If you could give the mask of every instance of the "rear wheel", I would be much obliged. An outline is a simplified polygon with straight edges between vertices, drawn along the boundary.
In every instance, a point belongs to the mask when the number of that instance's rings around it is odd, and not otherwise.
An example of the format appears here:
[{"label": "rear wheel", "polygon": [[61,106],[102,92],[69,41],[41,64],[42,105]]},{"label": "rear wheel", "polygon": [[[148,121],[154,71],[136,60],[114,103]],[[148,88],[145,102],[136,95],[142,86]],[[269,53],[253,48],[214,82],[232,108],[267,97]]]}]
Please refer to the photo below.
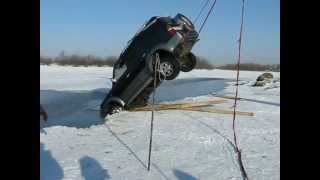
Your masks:
[{"label": "rear wheel", "polygon": [[[162,78],[163,78],[166,80],[172,80],[176,78],[179,74],[180,70],[180,65],[178,61],[174,57],[167,55],[160,55],[160,61],[159,70],[161,73]],[[153,67],[156,66],[154,65],[156,60],[156,56],[154,54]]]},{"label": "rear wheel", "polygon": [[191,52],[187,54],[183,57],[181,67],[181,71],[185,72],[189,72],[195,68],[196,66],[196,56],[192,53]]}]

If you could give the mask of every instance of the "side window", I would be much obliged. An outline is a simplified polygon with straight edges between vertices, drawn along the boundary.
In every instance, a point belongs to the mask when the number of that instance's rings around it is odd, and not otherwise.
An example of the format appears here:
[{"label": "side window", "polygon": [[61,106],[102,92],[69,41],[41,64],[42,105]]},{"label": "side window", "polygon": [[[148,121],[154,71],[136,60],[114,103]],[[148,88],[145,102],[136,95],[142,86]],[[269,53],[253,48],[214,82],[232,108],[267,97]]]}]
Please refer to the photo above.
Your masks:
[{"label": "side window", "polygon": [[127,69],[127,67],[126,66],[124,62],[123,64],[121,59],[120,59],[114,64],[113,69],[113,79],[117,81],[121,76]]},{"label": "side window", "polygon": [[155,22],[157,21],[155,20],[159,18],[156,16],[153,17],[144,23],[143,26],[141,26],[137,32],[134,37],[138,34],[146,29],[150,26]]},{"label": "side window", "polygon": [[122,50],[121,54],[126,50],[132,41],[139,33],[143,31],[155,22],[156,22],[156,19],[158,19],[158,16],[155,16],[153,17],[144,23],[138,30],[135,34],[127,43],[126,47]]}]

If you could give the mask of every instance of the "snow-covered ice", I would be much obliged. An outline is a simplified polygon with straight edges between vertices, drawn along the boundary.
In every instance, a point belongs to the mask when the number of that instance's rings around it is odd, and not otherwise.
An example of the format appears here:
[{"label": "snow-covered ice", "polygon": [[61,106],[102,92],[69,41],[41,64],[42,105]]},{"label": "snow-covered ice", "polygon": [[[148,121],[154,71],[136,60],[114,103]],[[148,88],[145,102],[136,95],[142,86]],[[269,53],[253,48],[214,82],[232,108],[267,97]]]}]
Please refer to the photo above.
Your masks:
[{"label": "snow-covered ice", "polygon": [[[147,171],[148,148],[151,112],[122,112],[105,123],[100,120],[97,109],[106,94],[111,87],[111,81],[112,67],[75,67],[50,65],[52,66],[40,66],[41,79],[40,99],[49,116],[48,122],[40,122],[40,170],[41,180],[77,179],[94,180],[106,179],[127,180],[144,180],[163,179],[192,180],[196,179],[211,180],[241,179],[241,174],[232,147],[229,142],[233,137],[231,115],[175,110],[155,112],[153,144],[151,171]],[[237,111],[254,112],[254,117],[244,116],[237,116],[236,125],[239,146],[242,150],[242,157],[250,179],[269,180],[275,180],[280,179],[280,73],[272,73],[276,80],[264,87],[252,87],[251,85],[262,72],[240,71],[240,77],[239,96],[245,99],[238,101]],[[213,97],[210,93],[233,96],[235,91],[235,82],[236,72],[224,70],[194,70],[188,73],[181,73],[176,80],[164,82],[157,90],[156,97],[158,102],[167,103],[213,99],[218,97]],[[232,110],[233,101],[228,99],[227,103],[214,105],[218,108]]]}]

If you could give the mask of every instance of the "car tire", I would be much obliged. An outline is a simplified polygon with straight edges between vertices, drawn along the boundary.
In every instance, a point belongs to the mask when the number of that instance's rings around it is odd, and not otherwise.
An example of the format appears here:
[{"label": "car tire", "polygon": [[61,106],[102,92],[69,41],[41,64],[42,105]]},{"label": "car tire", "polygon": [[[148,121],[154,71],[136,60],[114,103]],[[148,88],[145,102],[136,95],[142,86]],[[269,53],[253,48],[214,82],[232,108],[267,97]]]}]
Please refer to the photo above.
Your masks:
[{"label": "car tire", "polygon": [[100,112],[100,116],[101,118],[105,118],[107,115],[111,115],[120,111],[124,108],[123,107],[117,103],[113,102],[108,102],[110,103],[103,104],[101,107]]},{"label": "car tire", "polygon": [[[179,74],[180,70],[180,64],[176,59],[176,58],[169,56],[160,56],[160,65],[161,77],[159,78],[162,78],[166,80],[172,80],[176,78]],[[154,63],[156,58],[154,56]]]},{"label": "car tire", "polygon": [[184,58],[182,62],[184,62],[181,65],[181,71],[184,72],[189,72],[195,68],[196,66],[197,61],[196,56],[192,53],[191,52],[187,54]]}]

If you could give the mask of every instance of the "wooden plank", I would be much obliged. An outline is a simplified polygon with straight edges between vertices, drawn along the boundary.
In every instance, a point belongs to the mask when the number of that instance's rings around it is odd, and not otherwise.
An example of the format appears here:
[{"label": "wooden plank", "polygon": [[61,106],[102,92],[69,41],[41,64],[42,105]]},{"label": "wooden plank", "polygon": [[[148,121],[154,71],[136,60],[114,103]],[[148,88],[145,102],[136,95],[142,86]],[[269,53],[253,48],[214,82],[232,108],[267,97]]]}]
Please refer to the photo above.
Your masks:
[{"label": "wooden plank", "polygon": [[[212,113],[227,114],[233,115],[233,110],[229,110],[217,109],[209,108],[211,109],[205,109],[194,107],[192,108],[183,108],[183,110],[195,111],[204,112]],[[254,116],[254,113],[252,112],[246,112],[236,111],[236,115],[252,116]]]},{"label": "wooden plank", "polygon": [[[192,111],[205,112],[210,113],[227,114],[232,115],[234,111],[230,110],[217,109],[213,108],[208,109],[202,109],[202,106],[198,106],[200,107],[193,107],[175,108],[163,108],[155,109],[155,111],[172,110],[183,110]],[[254,113],[252,112],[248,112],[236,111],[236,115],[250,116],[254,116]],[[152,109],[145,109],[143,110],[132,110],[135,111],[152,111]],[[206,107],[208,106],[203,106]]]},{"label": "wooden plank", "polygon": [[[155,104],[155,110],[161,110],[176,109],[180,109],[194,107],[204,107],[209,106],[214,104],[218,104],[226,102],[227,101],[223,99],[220,99],[216,100],[203,101],[197,102],[184,103],[172,104]],[[128,111],[148,111],[152,110],[152,106],[150,105],[143,107],[134,108]]]},{"label": "wooden plank", "polygon": [[[228,114],[232,115],[233,114],[233,110],[227,110],[212,108],[204,108],[216,104],[218,104],[226,102],[228,100],[223,99],[220,99],[216,100],[205,101],[195,102],[186,103],[170,104],[156,104],[155,107],[155,111],[170,110],[184,110],[193,111],[204,112],[213,113],[224,114]],[[149,105],[148,106],[136,108],[134,108],[128,111],[152,111],[152,107],[153,106]],[[254,116],[254,113],[250,112],[246,112],[236,111],[236,115],[250,116]]]}]

